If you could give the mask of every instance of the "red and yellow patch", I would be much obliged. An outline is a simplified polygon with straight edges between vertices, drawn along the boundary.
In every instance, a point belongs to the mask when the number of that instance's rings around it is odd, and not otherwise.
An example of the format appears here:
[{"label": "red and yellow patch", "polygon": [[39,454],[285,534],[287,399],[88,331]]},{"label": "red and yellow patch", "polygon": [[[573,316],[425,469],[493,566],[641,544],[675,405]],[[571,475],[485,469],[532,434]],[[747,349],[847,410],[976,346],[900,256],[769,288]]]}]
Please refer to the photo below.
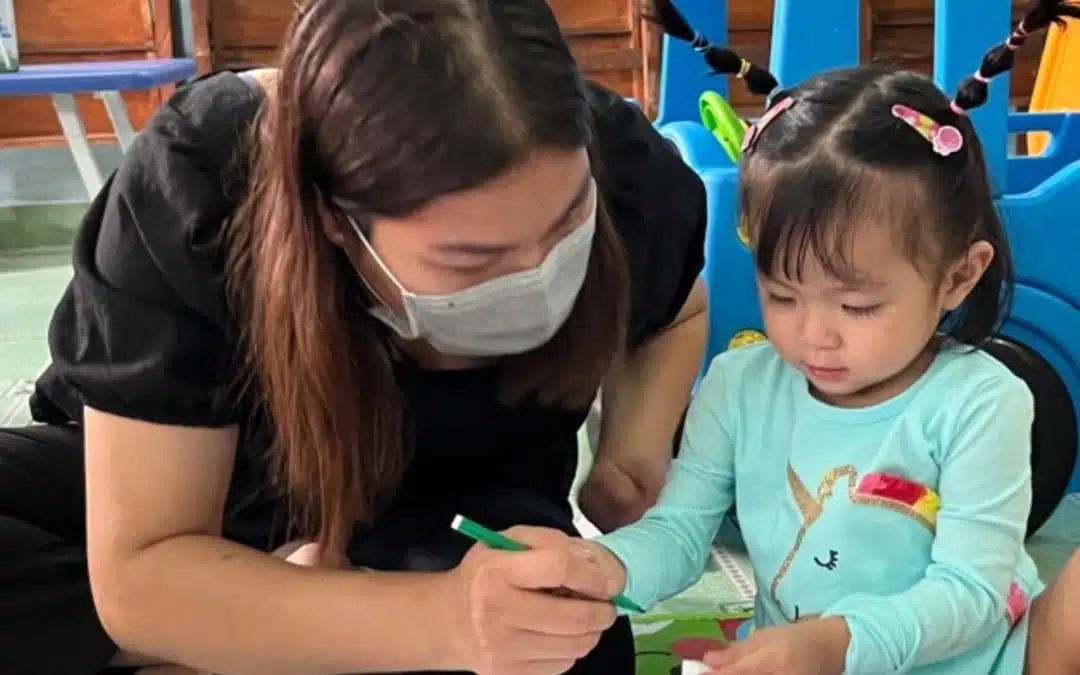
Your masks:
[{"label": "red and yellow patch", "polygon": [[871,504],[891,509],[913,518],[932,532],[935,530],[937,514],[940,508],[940,499],[934,491],[908,479],[883,473],[870,473],[863,476],[852,498],[853,503]]}]

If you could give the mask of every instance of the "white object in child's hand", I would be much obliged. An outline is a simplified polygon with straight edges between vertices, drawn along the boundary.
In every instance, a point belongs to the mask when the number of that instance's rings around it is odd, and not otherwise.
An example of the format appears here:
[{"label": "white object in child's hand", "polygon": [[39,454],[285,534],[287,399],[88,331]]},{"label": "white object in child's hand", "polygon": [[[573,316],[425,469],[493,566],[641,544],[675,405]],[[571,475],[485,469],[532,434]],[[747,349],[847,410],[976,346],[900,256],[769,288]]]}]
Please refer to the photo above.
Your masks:
[{"label": "white object in child's hand", "polygon": [[709,671],[703,662],[687,660],[682,662],[682,675],[703,675]]}]

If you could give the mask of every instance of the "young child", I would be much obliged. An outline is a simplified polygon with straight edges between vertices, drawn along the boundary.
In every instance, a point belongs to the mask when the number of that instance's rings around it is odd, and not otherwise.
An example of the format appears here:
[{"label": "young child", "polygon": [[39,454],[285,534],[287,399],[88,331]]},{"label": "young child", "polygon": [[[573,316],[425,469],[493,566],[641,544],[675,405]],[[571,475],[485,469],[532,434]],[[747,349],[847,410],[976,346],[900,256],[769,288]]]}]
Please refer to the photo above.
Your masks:
[{"label": "young child", "polygon": [[1055,675],[1080,672],[1080,557],[1074,557],[1055,586],[1046,591],[1023,544],[1031,500],[1030,454],[1034,399],[1023,381],[978,347],[1000,326],[1012,285],[1008,244],[993,202],[980,144],[966,111],[985,102],[987,79],[1008,70],[1025,36],[1079,10],[1060,1],[1041,0],[950,101],[923,76],[890,70],[855,69],[830,72],[772,97],[771,107],[748,136],[740,169],[742,221],[753,251],[768,342],[736,349],[715,358],[689,410],[681,451],[657,505],[639,522],[592,541],[600,562],[625,579],[625,594],[645,608],[681,591],[700,577],[719,523],[736,506],[759,587],[751,636],[705,658],[709,672],[726,675],[880,675],[899,672],[965,675]]}]

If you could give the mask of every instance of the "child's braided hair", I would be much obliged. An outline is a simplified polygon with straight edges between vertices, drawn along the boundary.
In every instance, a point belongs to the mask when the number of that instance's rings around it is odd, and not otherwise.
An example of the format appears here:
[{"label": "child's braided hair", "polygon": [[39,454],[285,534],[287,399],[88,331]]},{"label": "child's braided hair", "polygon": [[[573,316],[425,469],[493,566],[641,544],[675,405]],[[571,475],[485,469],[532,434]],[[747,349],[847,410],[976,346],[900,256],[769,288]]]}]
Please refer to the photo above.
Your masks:
[{"label": "child's braided hair", "polygon": [[1080,18],[1080,5],[1073,0],[1034,0],[1031,8],[1005,41],[995,46],[986,53],[978,70],[972,75],[964,79],[958,87],[952,106],[955,113],[962,114],[966,111],[983,105],[988,99],[988,83],[994,77],[1011,70],[1015,63],[1015,52],[1024,45],[1030,35],[1047,28],[1053,24],[1063,25],[1066,17]]},{"label": "child's braided hair", "polygon": [[644,17],[649,21],[661,27],[666,34],[690,44],[693,49],[701,54],[714,73],[732,75],[745,81],[748,89],[752,93],[763,96],[769,95],[777,86],[777,80],[772,74],[742,57],[730,49],[713,44],[710,40],[693,29],[671,0],[652,0],[652,9],[643,12]]}]

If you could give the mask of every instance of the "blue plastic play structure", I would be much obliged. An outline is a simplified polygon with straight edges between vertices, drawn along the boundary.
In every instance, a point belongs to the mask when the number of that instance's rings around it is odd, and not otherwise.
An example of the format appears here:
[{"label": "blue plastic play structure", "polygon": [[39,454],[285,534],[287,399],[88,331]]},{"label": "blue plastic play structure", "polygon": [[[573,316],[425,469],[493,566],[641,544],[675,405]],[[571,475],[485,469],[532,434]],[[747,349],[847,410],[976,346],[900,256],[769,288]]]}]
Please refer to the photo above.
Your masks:
[{"label": "blue plastic play structure", "polygon": [[[1015,258],[1017,289],[1011,313],[1003,331],[1003,337],[1024,360],[1038,361],[1055,382],[1063,400],[1054,402],[1074,435],[1080,399],[1080,208],[1080,114],[1021,114],[1008,112],[1008,77],[993,80],[989,103],[971,114],[982,141]],[[657,127],[679,149],[685,161],[701,175],[709,194],[705,277],[710,292],[710,357],[762,329],[751,256],[736,233],[737,173],[734,164],[711,133],[700,122],[698,99],[707,89],[726,95],[723,78],[709,77],[705,63],[684,43],[666,37]],[[785,88],[827,69],[859,64],[859,0],[776,0],[770,69]],[[961,79],[974,72],[989,47],[1002,41],[1011,29],[1011,3],[1007,0],[936,0],[933,79],[947,92],[953,91]],[[678,0],[678,6],[695,28],[720,44],[727,39],[725,0]],[[1048,131],[1053,138],[1045,153],[1034,158],[1009,155],[1009,135],[1033,130]],[[1080,465],[1071,477],[1070,492],[1080,492]],[[1038,447],[1040,430],[1037,423],[1035,433]]]}]

